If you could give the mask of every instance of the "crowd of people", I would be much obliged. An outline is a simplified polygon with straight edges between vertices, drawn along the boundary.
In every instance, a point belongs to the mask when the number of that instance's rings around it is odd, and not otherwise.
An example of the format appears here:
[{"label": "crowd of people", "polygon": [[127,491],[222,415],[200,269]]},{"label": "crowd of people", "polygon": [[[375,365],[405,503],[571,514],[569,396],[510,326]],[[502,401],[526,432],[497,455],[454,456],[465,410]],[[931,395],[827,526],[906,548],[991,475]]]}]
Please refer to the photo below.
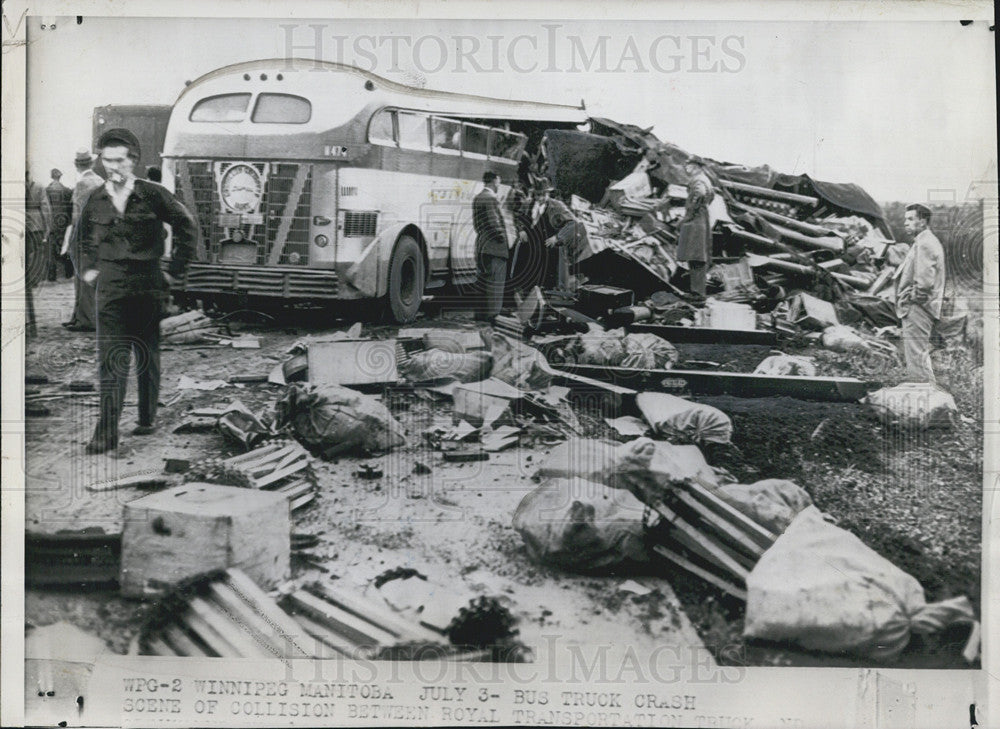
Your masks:
[{"label": "crowd of people", "polygon": [[577,281],[574,264],[587,241],[586,228],[573,213],[566,198],[543,176],[530,175],[514,184],[505,203],[515,223],[515,239],[509,242],[498,196],[500,181],[498,173],[487,171],[483,177],[483,189],[473,201],[473,222],[476,234],[476,257],[482,300],[476,308],[476,320],[492,322],[502,309],[504,301],[515,293],[523,293],[537,286],[570,294],[576,289]]}]

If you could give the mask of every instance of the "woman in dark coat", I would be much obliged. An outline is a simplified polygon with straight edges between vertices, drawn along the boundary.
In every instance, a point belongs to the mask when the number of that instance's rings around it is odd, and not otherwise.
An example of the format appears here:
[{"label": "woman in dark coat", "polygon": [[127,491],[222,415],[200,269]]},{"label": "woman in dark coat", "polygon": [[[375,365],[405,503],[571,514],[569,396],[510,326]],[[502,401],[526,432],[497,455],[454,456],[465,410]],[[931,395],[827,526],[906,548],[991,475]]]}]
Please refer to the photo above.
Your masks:
[{"label": "woman in dark coat", "polygon": [[686,163],[685,168],[689,178],[685,214],[680,226],[677,253],[677,260],[687,262],[689,269],[691,291],[697,297],[704,299],[706,292],[706,283],[707,269],[711,262],[712,248],[712,234],[708,208],[715,195],[712,184],[707,174],[704,161],[697,157],[690,157]]}]

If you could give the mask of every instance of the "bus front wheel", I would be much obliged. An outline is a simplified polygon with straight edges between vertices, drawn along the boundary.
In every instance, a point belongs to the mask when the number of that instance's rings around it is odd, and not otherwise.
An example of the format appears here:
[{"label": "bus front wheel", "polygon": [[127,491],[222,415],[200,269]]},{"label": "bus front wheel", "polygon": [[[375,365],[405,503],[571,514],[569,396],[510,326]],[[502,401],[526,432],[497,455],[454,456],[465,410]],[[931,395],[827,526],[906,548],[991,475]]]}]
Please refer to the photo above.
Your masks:
[{"label": "bus front wheel", "polygon": [[398,239],[389,265],[388,278],[388,309],[393,319],[399,323],[409,323],[415,319],[423,297],[425,277],[423,257],[418,243],[412,236],[404,235]]}]

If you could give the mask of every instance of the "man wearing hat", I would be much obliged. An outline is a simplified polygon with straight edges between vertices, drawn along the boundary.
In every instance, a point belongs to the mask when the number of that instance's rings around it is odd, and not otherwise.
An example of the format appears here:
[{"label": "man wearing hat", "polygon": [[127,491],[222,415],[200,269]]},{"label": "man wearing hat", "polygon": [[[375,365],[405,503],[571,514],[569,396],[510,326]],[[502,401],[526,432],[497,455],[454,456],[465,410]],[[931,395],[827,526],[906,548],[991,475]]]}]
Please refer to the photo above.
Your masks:
[{"label": "man wearing hat", "polygon": [[95,156],[85,148],[77,151],[74,160],[77,178],[72,194],[71,224],[64,238],[62,254],[68,254],[75,270],[74,283],[75,297],[74,310],[70,320],[62,325],[72,331],[94,331],[96,326],[95,301],[95,288],[81,280],[81,257],[79,246],[78,223],[85,203],[93,191],[104,184],[104,179],[93,170]]},{"label": "man wearing hat", "polygon": [[[139,142],[131,132],[119,129],[104,133],[98,143],[102,164],[108,175],[107,183],[93,191],[83,207],[79,223],[82,280],[96,286],[98,353],[100,388],[100,417],[92,439],[85,449],[88,454],[102,453],[118,447],[118,425],[128,382],[129,361],[135,353],[138,385],[138,426],[132,434],[145,436],[153,432],[160,380],[159,324],[169,291],[168,281],[183,275],[190,260],[195,256],[198,232],[196,222],[184,206],[161,185],[135,178],[134,167],[139,157]],[[159,269],[166,236],[164,222],[172,227],[172,246],[169,279]]]},{"label": "man wearing hat", "polygon": [[52,169],[50,174],[51,180],[45,191],[49,202],[52,218],[52,227],[49,239],[50,253],[48,273],[48,281],[56,281],[60,263],[67,279],[73,275],[71,261],[61,252],[62,242],[71,220],[72,210],[72,191],[61,183],[62,172],[58,169]]},{"label": "man wearing hat", "polygon": [[896,313],[902,322],[901,333],[908,381],[936,383],[930,355],[930,340],[933,327],[940,318],[944,294],[946,272],[943,248],[939,240],[930,229],[931,210],[923,204],[915,203],[905,208],[904,228],[908,234],[914,236],[913,243],[894,275]]},{"label": "man wearing hat", "polygon": [[478,279],[484,294],[482,304],[476,307],[476,320],[490,322],[499,314],[502,307],[507,268],[508,249],[506,227],[502,216],[498,195],[500,180],[498,173],[488,171],[483,174],[483,190],[473,199],[473,225],[477,236],[475,247]]}]

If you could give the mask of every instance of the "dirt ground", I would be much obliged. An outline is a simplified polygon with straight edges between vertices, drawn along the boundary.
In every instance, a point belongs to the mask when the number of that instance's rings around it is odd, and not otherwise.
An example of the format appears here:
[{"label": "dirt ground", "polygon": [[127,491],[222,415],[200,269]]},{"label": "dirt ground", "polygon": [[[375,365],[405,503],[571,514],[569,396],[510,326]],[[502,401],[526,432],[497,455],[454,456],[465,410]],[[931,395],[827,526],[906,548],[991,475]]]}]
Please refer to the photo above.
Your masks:
[{"label": "dirt ground", "polygon": [[[536,485],[530,477],[549,449],[524,447],[493,454],[487,463],[451,464],[427,446],[420,434],[432,425],[450,421],[450,405],[408,395],[394,405],[394,413],[409,433],[409,445],[378,459],[345,458],[316,464],[320,492],[315,503],[293,515],[293,532],[320,536],[307,561],[293,561],[293,577],[337,579],[357,591],[369,589],[376,575],[393,568],[413,568],[464,593],[497,595],[517,617],[522,640],[529,646],[543,646],[542,636],[560,634],[570,642],[592,643],[604,639],[636,645],[705,644],[721,662],[755,665],[855,665],[850,659],[805,654],[742,641],[742,605],[686,574],[671,570],[642,575],[579,576],[532,563],[510,521],[518,502]],[[963,417],[954,429],[903,439],[885,430],[863,404],[803,402],[788,398],[744,399],[728,397],[697,398],[728,413],[734,424],[734,446],[706,449],[707,460],[746,483],[765,478],[789,478],[803,487],[821,510],[921,582],[930,601],[967,594],[979,610],[982,458],[982,370],[961,351],[939,361],[943,387],[954,393]],[[256,412],[269,407],[283,390],[277,385],[232,385],[213,391],[177,390],[182,374],[199,381],[267,373],[299,337],[346,328],[351,322],[313,317],[240,325],[261,338],[260,350],[175,345],[164,351],[159,431],[152,437],[128,437],[136,416],[133,385],[122,422],[123,444],[117,459],[82,455],[96,417],[95,396],[49,400],[51,416],[27,418],[27,530],[50,532],[96,525],[111,533],[121,530],[123,504],[144,494],[134,488],[95,494],[84,486],[118,476],[162,469],[165,458],[195,459],[240,452],[218,433],[172,434],[186,409],[239,399]],[[37,289],[38,336],[28,343],[26,373],[46,375],[51,382],[94,381],[94,335],[67,333],[58,322],[69,318],[73,287],[64,281]],[[103,637],[115,651],[125,652],[150,605],[105,591],[76,594],[51,590],[29,590],[26,596],[27,621],[40,625],[64,619]],[[849,375],[896,385],[903,373],[899,363],[876,355],[846,356],[806,346],[786,352],[814,356],[821,375]],[[721,370],[747,372],[770,352],[766,347],[677,346],[683,360],[718,362]],[[900,662],[901,666],[955,667],[955,645],[965,637],[950,634],[931,641],[914,640]],[[456,312],[418,321],[417,326],[472,327],[468,313]],[[657,591],[642,600],[618,589],[625,580],[633,577]],[[364,463],[382,466],[385,476],[377,481],[358,480],[353,472]],[[614,432],[597,422],[588,434],[611,436]],[[431,468],[427,475],[413,472],[417,461]],[[392,328],[375,327],[376,336],[390,335]],[[42,391],[65,392],[50,384]]]},{"label": "dirt ground", "polygon": [[[376,459],[345,457],[336,462],[315,461],[319,490],[315,503],[293,514],[293,533],[320,535],[320,545],[309,550],[311,563],[293,559],[293,578],[345,581],[353,591],[364,591],[380,573],[399,567],[414,569],[453,588],[455,594],[497,596],[518,619],[519,638],[541,658],[546,636],[561,635],[568,642],[593,643],[600,639],[636,645],[701,644],[665,577],[651,574],[638,579],[657,592],[640,600],[617,588],[633,575],[578,576],[533,564],[510,521],[518,502],[537,485],[530,477],[549,449],[521,448],[492,454],[488,463],[445,463],[440,452],[430,450],[421,435],[432,423],[450,423],[450,407],[409,396],[394,414],[408,432],[409,445]],[[260,350],[178,345],[164,349],[158,433],[150,437],[129,437],[137,419],[133,380],[122,420],[122,443],[118,458],[82,454],[96,420],[96,396],[48,402],[53,415],[26,419],[26,529],[47,532],[96,526],[112,534],[122,529],[123,504],[146,493],[135,488],[94,493],[86,485],[140,472],[160,473],[166,458],[195,459],[243,452],[218,433],[173,434],[185,410],[240,399],[256,413],[271,406],[284,389],[275,385],[230,386],[213,391],[177,390],[181,375],[202,381],[269,372],[298,338],[348,327],[351,321],[319,321],[304,327],[248,325],[244,330],[260,334]],[[61,281],[37,289],[38,336],[27,344],[26,373],[45,375],[52,383],[94,379],[95,334],[66,332],[58,323],[70,317],[73,286]],[[84,594],[32,589],[26,593],[26,618],[37,626],[65,619],[104,638],[114,650],[125,653],[151,604],[122,598],[114,592],[95,591]],[[376,481],[359,480],[352,474],[365,463],[381,466],[385,477]],[[472,327],[471,318],[460,312],[455,319],[434,322],[445,327]],[[430,467],[430,474],[413,473],[416,461]],[[37,388],[63,393],[55,384]]]}]

